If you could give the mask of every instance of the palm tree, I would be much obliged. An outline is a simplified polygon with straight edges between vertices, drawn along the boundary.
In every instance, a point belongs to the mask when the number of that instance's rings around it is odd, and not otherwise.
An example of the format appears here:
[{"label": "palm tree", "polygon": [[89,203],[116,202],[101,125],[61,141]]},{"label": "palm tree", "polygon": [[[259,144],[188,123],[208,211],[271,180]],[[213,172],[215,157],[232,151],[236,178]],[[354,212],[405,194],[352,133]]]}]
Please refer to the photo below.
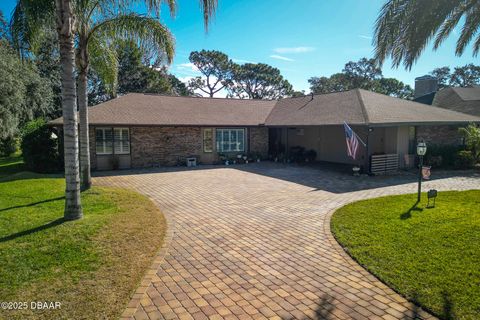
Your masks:
[{"label": "palm tree", "polygon": [[74,3],[70,0],[19,0],[15,9],[12,19],[12,34],[15,42],[19,49],[23,50],[25,42],[34,47],[36,37],[32,36],[39,33],[43,26],[47,25],[56,28],[58,36],[61,68],[61,88],[64,143],[65,177],[66,183],[64,219],[72,220],[81,218],[83,214],[81,205],[80,190],[78,134],[75,75],[75,52],[74,48],[75,34],[75,26]]},{"label": "palm tree", "polygon": [[[173,39],[168,30],[156,18],[125,12],[132,3],[140,1],[88,0],[76,0],[75,14],[76,18],[77,45],[76,56],[78,79],[78,102],[80,122],[80,171],[81,185],[83,189],[87,189],[91,186],[90,163],[90,152],[88,127],[88,113],[87,74],[91,63],[107,85],[114,91],[116,83],[117,67],[115,52],[112,48],[112,41],[120,39],[128,39],[149,47],[155,51],[164,51],[170,63],[173,58]],[[31,0],[20,0],[13,18],[14,26],[22,41],[27,43],[31,46],[35,44],[37,27],[33,28],[30,19],[25,19],[27,10],[32,6]],[[176,4],[174,0],[145,0],[144,2],[151,13],[159,14],[161,4],[166,1],[172,16],[175,12]],[[218,0],[201,0],[200,2],[204,16],[205,29],[207,29],[210,18],[214,15]],[[37,11],[30,10],[29,15],[37,14],[36,20],[42,20]],[[46,15],[44,11],[40,11],[42,15]]]},{"label": "palm tree", "polygon": [[[89,55],[93,53],[92,61],[103,80],[114,87],[116,80],[116,60],[110,42],[117,37],[133,39],[143,45],[148,45],[165,50],[170,62],[173,57],[173,40],[168,30],[154,18],[133,13],[118,15],[112,14],[111,8],[124,8],[140,0],[123,1],[109,0],[55,0],[55,4],[50,0],[18,0],[12,19],[12,32],[20,53],[25,47],[34,48],[42,31],[56,25],[59,41],[62,70],[62,113],[63,117],[66,190],[65,219],[77,219],[82,217],[80,194],[80,173],[78,140],[77,99],[75,81],[75,55],[74,44],[76,38],[78,43],[77,52],[78,71],[81,138],[81,156],[83,185],[87,188],[91,185],[90,171],[88,128],[87,74],[90,63]],[[210,19],[214,14],[217,6],[217,0],[200,0],[204,16],[206,30]],[[162,2],[167,3],[173,15],[175,8],[175,0],[144,0],[150,12],[155,12],[158,16]],[[101,16],[107,12],[111,15]]]},{"label": "palm tree", "polygon": [[375,49],[375,57],[378,63],[382,64],[386,58],[390,57],[394,66],[398,67],[402,62],[406,69],[410,69],[419,56],[432,39],[435,51],[454,30],[459,23],[463,23],[457,41],[455,54],[459,56],[463,54],[467,45],[473,41],[473,56],[478,55],[480,48],[480,35],[477,31],[480,26],[480,1],[474,0],[388,0],[383,6],[377,19],[375,27],[374,43]]},{"label": "palm tree", "polygon": [[115,40],[124,39],[132,40],[157,52],[164,52],[169,63],[173,60],[174,50],[174,40],[168,29],[161,24],[157,19],[132,13],[120,14],[116,12],[106,13],[105,9],[100,7],[101,2],[97,0],[84,0],[80,9],[77,14],[78,18],[77,26],[78,42],[77,49],[78,97],[80,124],[80,169],[82,184],[82,188],[87,189],[91,186],[90,166],[88,120],[88,99],[87,74],[91,63],[105,83],[110,85],[111,91],[115,90],[118,71],[118,66],[116,54],[112,44]]}]

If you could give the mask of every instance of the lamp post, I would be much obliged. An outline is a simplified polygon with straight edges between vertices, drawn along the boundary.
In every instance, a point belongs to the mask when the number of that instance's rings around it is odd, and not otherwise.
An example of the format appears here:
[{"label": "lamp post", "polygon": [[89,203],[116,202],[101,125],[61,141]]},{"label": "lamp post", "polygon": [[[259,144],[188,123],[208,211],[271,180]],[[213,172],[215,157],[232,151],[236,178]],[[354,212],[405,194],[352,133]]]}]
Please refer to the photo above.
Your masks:
[{"label": "lamp post", "polygon": [[421,197],[421,191],[422,173],[423,161],[423,157],[426,153],[427,149],[426,143],[423,140],[418,142],[417,147],[417,154],[419,157],[419,164],[418,183],[418,188],[417,203],[420,203]]}]

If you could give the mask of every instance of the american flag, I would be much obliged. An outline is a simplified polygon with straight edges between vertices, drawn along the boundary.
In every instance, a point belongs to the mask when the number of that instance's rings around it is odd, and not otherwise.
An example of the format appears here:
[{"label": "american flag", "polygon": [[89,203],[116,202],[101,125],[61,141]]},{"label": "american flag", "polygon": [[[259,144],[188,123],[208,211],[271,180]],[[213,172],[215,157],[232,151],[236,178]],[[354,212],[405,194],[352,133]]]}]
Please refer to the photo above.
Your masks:
[{"label": "american flag", "polygon": [[346,122],[344,122],[344,129],[346,138],[347,150],[347,154],[354,159],[356,159],[357,151],[358,151],[359,141],[354,131],[350,128]]}]

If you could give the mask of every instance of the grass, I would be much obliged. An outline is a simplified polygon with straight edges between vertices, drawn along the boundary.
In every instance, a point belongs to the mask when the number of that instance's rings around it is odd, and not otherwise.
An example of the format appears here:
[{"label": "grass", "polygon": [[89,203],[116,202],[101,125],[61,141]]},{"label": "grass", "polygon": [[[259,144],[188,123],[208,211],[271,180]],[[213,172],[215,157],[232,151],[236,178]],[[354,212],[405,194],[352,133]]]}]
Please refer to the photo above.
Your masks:
[{"label": "grass", "polygon": [[16,180],[0,182],[0,301],[60,301],[61,309],[52,311],[35,311],[30,310],[16,311],[0,310],[0,319],[23,319],[27,318],[44,319],[116,319],[123,311],[131,295],[137,287],[146,269],[151,263],[163,241],[166,225],[164,217],[149,199],[129,190],[101,187],[94,187],[82,194],[84,218],[76,221],[66,221],[62,220],[64,201],[63,195],[65,186],[64,179],[24,172],[13,176]]},{"label": "grass", "polygon": [[480,189],[461,192],[442,192],[438,194],[436,208],[424,209],[426,200],[418,209],[411,206],[416,202],[416,195],[405,195],[384,197],[352,203],[340,209],[333,215],[331,223],[333,234],[349,254],[368,270],[395,290],[439,317],[445,319],[480,319]]},{"label": "grass", "polygon": [[24,165],[23,160],[21,155],[17,153],[9,157],[0,157],[0,179],[2,179],[8,176],[24,170]]}]

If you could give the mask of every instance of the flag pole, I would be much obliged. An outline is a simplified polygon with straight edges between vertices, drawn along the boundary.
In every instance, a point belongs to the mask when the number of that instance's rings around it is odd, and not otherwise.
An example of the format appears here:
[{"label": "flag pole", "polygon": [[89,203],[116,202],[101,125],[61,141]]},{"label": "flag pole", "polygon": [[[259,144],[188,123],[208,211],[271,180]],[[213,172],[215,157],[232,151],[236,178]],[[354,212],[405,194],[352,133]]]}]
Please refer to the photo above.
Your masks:
[{"label": "flag pole", "polygon": [[[352,131],[362,144],[365,148],[367,145],[360,137],[353,129],[351,129]],[[348,125],[348,124],[345,120],[344,123]]]}]

